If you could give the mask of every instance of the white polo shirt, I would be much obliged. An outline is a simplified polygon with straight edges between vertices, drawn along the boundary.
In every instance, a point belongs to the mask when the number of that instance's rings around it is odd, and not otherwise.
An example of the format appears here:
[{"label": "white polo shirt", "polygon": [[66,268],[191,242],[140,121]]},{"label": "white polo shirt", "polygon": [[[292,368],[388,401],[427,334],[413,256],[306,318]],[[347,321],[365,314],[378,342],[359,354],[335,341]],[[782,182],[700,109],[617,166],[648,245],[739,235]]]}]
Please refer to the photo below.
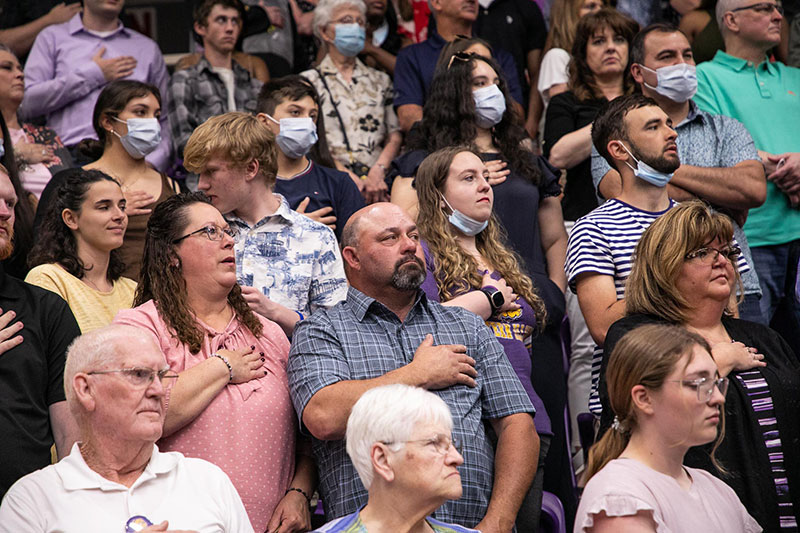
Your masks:
[{"label": "white polo shirt", "polygon": [[140,514],[156,524],[168,519],[170,530],[191,530],[200,533],[254,533],[239,496],[227,475],[215,464],[196,458],[187,458],[177,452],[162,453],[153,444],[153,456],[142,474],[130,488],[106,479],[88,467],[75,443],[69,456],[58,463],[24,476],[11,487],[0,505],[0,532],[27,533],[125,533],[127,520]]}]

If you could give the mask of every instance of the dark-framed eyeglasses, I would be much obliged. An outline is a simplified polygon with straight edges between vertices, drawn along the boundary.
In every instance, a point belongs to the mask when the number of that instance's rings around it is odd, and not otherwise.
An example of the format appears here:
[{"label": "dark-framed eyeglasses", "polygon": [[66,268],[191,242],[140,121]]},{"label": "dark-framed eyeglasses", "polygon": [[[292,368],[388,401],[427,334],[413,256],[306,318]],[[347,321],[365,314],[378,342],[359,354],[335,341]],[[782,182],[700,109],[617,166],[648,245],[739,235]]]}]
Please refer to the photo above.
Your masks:
[{"label": "dark-framed eyeglasses", "polygon": [[223,239],[225,235],[231,238],[234,242],[238,242],[238,231],[230,227],[226,228],[223,228],[215,224],[210,224],[180,237],[172,241],[174,245],[187,238],[197,234],[204,234],[211,241],[219,241]]},{"label": "dark-framed eyeglasses", "polygon": [[741,248],[734,246],[728,246],[721,249],[706,246],[698,249],[685,255],[685,260],[689,261],[695,259],[704,264],[712,264],[716,261],[720,254],[728,260],[732,264],[736,262],[741,252]]},{"label": "dark-framed eyeglasses", "polygon": [[717,387],[723,397],[725,396],[728,388],[729,382],[728,378],[724,377],[713,379],[703,377],[692,380],[671,380],[680,384],[696,390],[698,400],[702,403],[708,403],[713,395],[713,391],[714,387]]},{"label": "dark-framed eyeglasses", "polygon": [[172,387],[179,376],[174,372],[169,369],[155,370],[151,368],[141,367],[132,367],[134,368],[115,369],[111,370],[93,371],[86,373],[89,375],[100,375],[116,373],[122,374],[129,383],[137,388],[146,388],[150,386],[157,376],[163,388],[168,389]]},{"label": "dark-framed eyeglasses", "polygon": [[449,451],[452,445],[460,455],[462,451],[461,443],[456,439],[450,436],[443,434],[437,434],[430,438],[391,442],[382,442],[386,445],[398,444],[417,443],[431,447],[437,454],[446,455]]},{"label": "dark-framed eyeglasses", "polygon": [[784,14],[784,10],[782,6],[774,3],[768,2],[762,2],[758,3],[740,7],[730,10],[730,12],[736,12],[746,10],[752,10],[761,15],[770,15],[775,9],[781,16]]}]

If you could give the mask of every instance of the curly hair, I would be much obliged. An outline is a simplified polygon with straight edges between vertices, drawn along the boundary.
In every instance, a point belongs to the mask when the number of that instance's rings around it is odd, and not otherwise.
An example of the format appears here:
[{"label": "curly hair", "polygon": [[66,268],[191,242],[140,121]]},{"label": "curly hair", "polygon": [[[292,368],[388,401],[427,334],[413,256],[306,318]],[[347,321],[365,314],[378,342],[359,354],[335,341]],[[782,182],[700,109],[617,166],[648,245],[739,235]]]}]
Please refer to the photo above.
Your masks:
[{"label": "curly hair", "polygon": [[[604,8],[594,14],[585,16],[578,22],[571,52],[572,59],[569,64],[569,76],[568,87],[579,101],[605,98],[597,85],[594,74],[587,63],[587,47],[593,36],[608,29],[624,38],[628,44],[629,50],[633,39],[639,28],[638,23],[631,18],[611,8]],[[636,85],[630,72],[630,52],[623,73],[623,94],[627,95],[634,92]]]},{"label": "curly hair", "polygon": [[[441,206],[445,185],[453,159],[462,152],[469,152],[481,157],[468,146],[451,146],[432,153],[421,163],[416,176],[416,185],[419,201],[418,228],[436,261],[434,271],[441,301],[446,301],[471,290],[481,288],[482,280],[475,258],[458,244],[454,230]],[[537,294],[530,278],[521,271],[519,257],[505,244],[506,237],[501,225],[492,214],[486,229],[476,235],[476,246],[480,254],[533,309],[540,329],[544,327],[546,315],[544,302]]]},{"label": "curly hair", "polygon": [[[142,268],[133,306],[139,306],[152,298],[160,315],[167,325],[171,334],[188,347],[193,354],[198,353],[203,345],[204,333],[195,320],[193,311],[187,301],[187,285],[182,273],[182,265],[173,242],[185,232],[189,222],[189,210],[192,205],[200,203],[212,204],[202,192],[180,193],[170,197],[155,208],[148,222],[142,261]],[[233,309],[239,321],[245,325],[256,337],[260,337],[264,327],[244,299],[239,285],[235,284],[228,295],[227,300]]]},{"label": "curly hair", "polygon": [[[31,268],[42,264],[57,263],[69,273],[81,280],[89,270],[78,255],[77,242],[73,230],[67,227],[62,218],[62,213],[66,209],[76,213],[80,212],[92,185],[99,182],[108,181],[120,186],[119,182],[102,171],[77,169],[68,172],[64,180],[59,184],[55,194],[43,217],[36,240],[28,258],[28,263]],[[106,276],[107,280],[112,283],[120,278],[124,270],[124,264],[117,249],[111,251]]]},{"label": "curly hair", "polygon": [[515,172],[531,181],[534,185],[538,185],[542,176],[541,172],[534,162],[531,152],[522,147],[522,143],[527,137],[519,114],[515,111],[502,70],[493,59],[474,54],[468,54],[468,61],[454,60],[448,69],[448,60],[437,69],[431,84],[429,95],[423,109],[423,118],[418,127],[418,134],[409,139],[409,150],[422,150],[431,153],[443,148],[456,145],[472,145],[477,135],[477,118],[472,90],[472,73],[478,60],[485,62],[497,73],[499,79],[498,86],[505,96],[506,110],[500,122],[492,128],[492,141],[499,149],[501,155]]}]

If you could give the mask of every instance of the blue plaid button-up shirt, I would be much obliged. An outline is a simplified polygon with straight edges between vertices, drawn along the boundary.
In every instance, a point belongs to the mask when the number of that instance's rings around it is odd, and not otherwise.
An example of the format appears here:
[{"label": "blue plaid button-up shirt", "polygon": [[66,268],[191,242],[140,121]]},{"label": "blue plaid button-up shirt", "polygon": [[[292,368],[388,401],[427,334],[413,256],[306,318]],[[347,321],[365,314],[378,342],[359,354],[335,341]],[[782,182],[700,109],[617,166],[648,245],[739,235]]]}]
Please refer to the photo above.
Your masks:
[{"label": "blue plaid button-up shirt", "polygon": [[[477,387],[458,385],[435,391],[450,408],[454,424],[453,436],[463,444],[464,464],[459,467],[464,493],[459,500],[447,502],[433,514],[436,519],[472,527],[483,519],[492,493],[494,453],[483,423],[517,413],[535,411],[495,336],[477,315],[458,307],[446,307],[427,299],[421,290],[404,322],[379,302],[350,286],[347,299],[330,309],[323,309],[298,325],[294,333],[289,360],[289,381],[291,398],[301,422],[304,409],[314,394],[326,386],[342,381],[373,379],[410,363],[418,346],[428,333],[432,333],[435,344],[461,344],[467,346],[467,353],[476,360]],[[328,519],[340,517],[357,511],[367,503],[367,494],[346,452],[344,440],[322,441],[315,438],[313,444],[320,477],[320,491]]]}]

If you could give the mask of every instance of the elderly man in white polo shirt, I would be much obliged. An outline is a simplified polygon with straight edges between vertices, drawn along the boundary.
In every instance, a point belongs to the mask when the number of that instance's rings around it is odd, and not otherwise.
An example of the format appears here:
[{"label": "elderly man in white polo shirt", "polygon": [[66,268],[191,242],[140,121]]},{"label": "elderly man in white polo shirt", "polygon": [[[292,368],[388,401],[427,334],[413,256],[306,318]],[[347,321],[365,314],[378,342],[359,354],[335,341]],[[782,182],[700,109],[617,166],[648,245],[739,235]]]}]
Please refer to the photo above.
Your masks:
[{"label": "elderly man in white polo shirt", "polygon": [[81,439],[61,462],[25,476],[11,487],[0,506],[0,531],[33,533],[56,532],[107,533],[113,531],[144,532],[253,533],[252,528],[241,500],[227,475],[215,465],[200,459],[188,458],[177,452],[161,453],[154,443],[161,435],[166,406],[165,393],[178,377],[167,366],[164,357],[154,342],[133,327],[113,325],[76,338],[68,352],[64,378],[67,402],[80,427]]}]

